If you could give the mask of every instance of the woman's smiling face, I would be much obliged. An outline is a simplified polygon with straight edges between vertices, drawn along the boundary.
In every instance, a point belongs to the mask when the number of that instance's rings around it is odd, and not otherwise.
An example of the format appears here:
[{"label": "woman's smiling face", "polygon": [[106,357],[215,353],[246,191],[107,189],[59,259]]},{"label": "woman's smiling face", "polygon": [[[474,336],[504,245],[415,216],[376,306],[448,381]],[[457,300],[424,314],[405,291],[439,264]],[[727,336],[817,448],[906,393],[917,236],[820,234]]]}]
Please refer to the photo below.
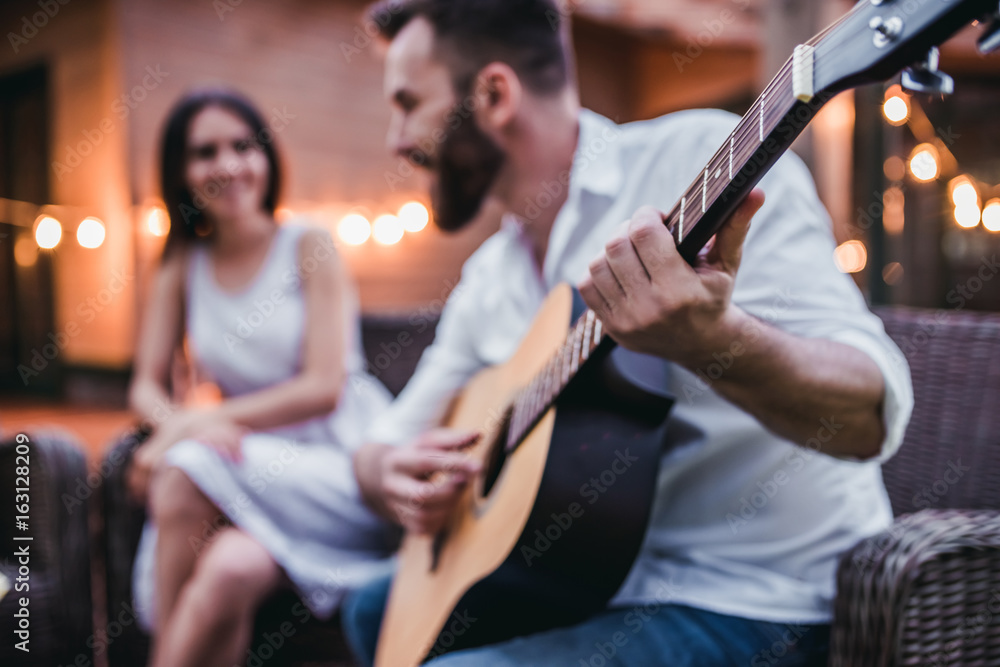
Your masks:
[{"label": "woman's smiling face", "polygon": [[185,180],[196,206],[201,209],[217,224],[245,216],[258,214],[261,210],[268,185],[269,169],[268,159],[249,125],[234,113],[221,106],[208,106],[195,115],[188,128]]}]

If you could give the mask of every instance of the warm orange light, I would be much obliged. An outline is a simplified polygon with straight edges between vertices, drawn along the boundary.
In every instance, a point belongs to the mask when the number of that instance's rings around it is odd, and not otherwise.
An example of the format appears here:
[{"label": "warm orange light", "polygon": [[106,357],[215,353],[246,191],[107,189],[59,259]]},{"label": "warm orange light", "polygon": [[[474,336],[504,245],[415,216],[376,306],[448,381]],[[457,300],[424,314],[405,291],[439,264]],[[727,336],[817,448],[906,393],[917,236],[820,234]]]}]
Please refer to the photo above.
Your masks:
[{"label": "warm orange light", "polygon": [[902,95],[893,95],[885,100],[883,107],[883,112],[884,116],[889,123],[895,126],[901,125],[907,121],[910,111],[908,102]]},{"label": "warm orange light", "polygon": [[886,177],[893,181],[901,181],[905,175],[906,169],[906,165],[902,158],[896,156],[892,156],[885,160],[883,167],[884,173]]},{"label": "warm orange light", "polygon": [[955,178],[949,183],[952,201],[956,207],[963,206],[971,207],[973,206],[978,207],[979,203],[979,195],[975,185],[968,176],[963,175]]},{"label": "warm orange light", "polygon": [[883,195],[883,226],[886,232],[891,235],[897,235],[903,231],[904,223],[905,197],[901,188],[893,186],[887,189]]},{"label": "warm orange light", "polygon": [[106,230],[102,221],[95,217],[86,217],[80,224],[77,229],[76,237],[79,244],[83,247],[92,249],[100,247],[103,243],[106,236]]},{"label": "warm orange light", "polygon": [[341,241],[350,245],[360,245],[366,242],[371,235],[372,231],[371,225],[365,217],[359,214],[355,213],[347,215],[341,219],[337,226],[337,234]]},{"label": "warm orange light", "polygon": [[405,204],[398,210],[398,217],[401,222],[403,227],[406,232],[418,232],[424,229],[428,223],[430,218],[429,212],[423,204],[413,201]]},{"label": "warm orange light", "polygon": [[964,202],[955,207],[954,212],[954,218],[956,222],[960,227],[968,229],[975,228],[980,222],[982,212],[977,204],[969,204]]},{"label": "warm orange light", "polygon": [[372,234],[377,243],[384,245],[392,245],[399,242],[402,238],[404,233],[404,228],[402,223],[398,217],[386,214],[378,217],[374,222],[372,228]]},{"label": "warm orange light", "polygon": [[19,266],[26,267],[34,266],[37,260],[39,248],[30,236],[24,235],[19,237],[14,246],[14,257],[15,261]]},{"label": "warm orange light", "polygon": [[937,150],[932,144],[924,143],[914,148],[909,160],[909,166],[910,172],[915,179],[922,182],[927,182],[937,178],[940,172],[940,158]]},{"label": "warm orange light", "polygon": [[35,240],[38,246],[43,249],[51,249],[56,247],[61,240],[62,232],[62,227],[59,221],[52,217],[43,215],[36,219],[34,235]]},{"label": "warm orange light", "polygon": [[983,225],[988,231],[995,232],[1000,232],[1000,199],[994,198],[987,203],[982,212],[982,221]]},{"label": "warm orange light", "polygon": [[867,251],[863,243],[858,240],[849,240],[837,247],[834,252],[834,260],[837,267],[842,273],[855,273],[864,269],[867,262]]},{"label": "warm orange light", "polygon": [[166,236],[169,232],[170,228],[170,223],[169,218],[165,210],[157,205],[149,208],[146,218],[146,225],[147,229],[153,236],[160,237]]},{"label": "warm orange light", "polygon": [[899,262],[891,262],[884,267],[882,273],[883,280],[888,284],[891,285],[897,284],[902,278],[904,274],[904,270],[902,266]]},{"label": "warm orange light", "polygon": [[284,207],[278,207],[275,211],[274,218],[279,222],[285,222],[295,216],[294,212],[290,208]]}]

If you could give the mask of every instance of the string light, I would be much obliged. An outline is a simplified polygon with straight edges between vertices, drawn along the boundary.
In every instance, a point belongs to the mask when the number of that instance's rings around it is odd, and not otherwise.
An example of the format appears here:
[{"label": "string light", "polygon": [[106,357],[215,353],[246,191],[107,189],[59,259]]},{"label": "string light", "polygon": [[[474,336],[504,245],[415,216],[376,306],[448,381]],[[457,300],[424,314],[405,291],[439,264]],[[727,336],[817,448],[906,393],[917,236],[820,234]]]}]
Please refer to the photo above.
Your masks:
[{"label": "string light", "polygon": [[364,216],[355,213],[347,215],[338,222],[337,231],[340,240],[350,245],[360,245],[366,242],[372,233],[372,228],[370,223]]},{"label": "string light", "polygon": [[36,220],[35,225],[34,237],[39,248],[46,249],[54,249],[59,243],[62,236],[62,227],[60,222],[54,218],[42,215]]},{"label": "string light", "polygon": [[917,146],[913,151],[909,160],[909,167],[911,175],[920,182],[927,182],[937,178],[940,172],[939,163],[939,155],[937,149],[931,144],[925,143]]},{"label": "string light", "polygon": [[983,225],[989,232],[1000,232],[1000,199],[994,198],[989,201],[984,208],[981,216]]},{"label": "string light", "polygon": [[413,201],[405,204],[398,210],[398,216],[406,232],[418,232],[424,229],[428,223],[430,218],[428,210],[423,204]]},{"label": "string light", "polygon": [[885,99],[882,110],[884,116],[889,123],[895,126],[899,126],[907,122],[910,114],[909,102],[899,85],[894,85],[886,91]]},{"label": "string light", "polygon": [[981,211],[976,203],[971,205],[963,203],[955,207],[954,214],[954,218],[957,224],[961,227],[968,229],[976,227],[979,223],[981,216]]},{"label": "string light", "polygon": [[404,228],[402,223],[398,217],[388,214],[377,217],[372,226],[372,235],[377,243],[384,245],[394,245],[402,239],[404,232]]},{"label": "string light", "polygon": [[76,237],[79,244],[83,247],[92,249],[100,247],[104,242],[106,235],[106,230],[102,221],[94,217],[86,217],[80,224],[77,229]]},{"label": "string light", "polygon": [[970,206],[979,206],[979,195],[976,187],[968,176],[963,175],[953,179],[949,184],[952,202],[957,206],[965,205]]},{"label": "string light", "polygon": [[867,261],[867,251],[863,243],[858,240],[849,240],[837,247],[834,252],[834,260],[837,267],[842,273],[857,273],[865,268]]}]

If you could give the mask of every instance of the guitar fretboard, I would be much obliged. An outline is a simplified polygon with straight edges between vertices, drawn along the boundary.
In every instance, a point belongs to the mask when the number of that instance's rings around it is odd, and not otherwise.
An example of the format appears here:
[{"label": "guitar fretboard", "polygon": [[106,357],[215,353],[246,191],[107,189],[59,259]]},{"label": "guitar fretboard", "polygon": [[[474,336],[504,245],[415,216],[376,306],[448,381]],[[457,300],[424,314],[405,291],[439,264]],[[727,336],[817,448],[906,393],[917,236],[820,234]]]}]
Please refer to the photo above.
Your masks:
[{"label": "guitar fretboard", "polygon": [[[826,95],[813,96],[814,68],[822,65],[813,59],[815,45],[838,26],[851,20],[864,3],[859,3],[854,9],[808,42],[800,46],[762,93],[664,219],[681,255],[693,265],[700,251],[747,194],[805,127],[826,100]],[[572,326],[564,343],[532,381],[516,395],[512,405],[506,445],[509,452],[514,449],[538,422],[606,337],[603,325],[594,312],[588,309]]]}]

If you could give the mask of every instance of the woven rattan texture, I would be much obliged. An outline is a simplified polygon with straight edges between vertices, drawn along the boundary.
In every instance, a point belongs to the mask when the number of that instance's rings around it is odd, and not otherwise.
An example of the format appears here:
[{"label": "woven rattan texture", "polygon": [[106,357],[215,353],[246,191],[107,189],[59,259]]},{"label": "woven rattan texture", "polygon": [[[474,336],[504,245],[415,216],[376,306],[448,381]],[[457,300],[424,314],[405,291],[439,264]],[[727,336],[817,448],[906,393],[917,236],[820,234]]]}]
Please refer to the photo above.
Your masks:
[{"label": "woven rattan texture", "polygon": [[1000,331],[1000,316],[995,315],[889,308],[878,311],[889,333],[906,356],[913,379],[915,401],[914,414],[899,452],[882,470],[897,518],[892,528],[858,545],[842,559],[838,574],[838,594],[831,640],[831,667],[909,665],[1000,665],[1000,511]]}]

